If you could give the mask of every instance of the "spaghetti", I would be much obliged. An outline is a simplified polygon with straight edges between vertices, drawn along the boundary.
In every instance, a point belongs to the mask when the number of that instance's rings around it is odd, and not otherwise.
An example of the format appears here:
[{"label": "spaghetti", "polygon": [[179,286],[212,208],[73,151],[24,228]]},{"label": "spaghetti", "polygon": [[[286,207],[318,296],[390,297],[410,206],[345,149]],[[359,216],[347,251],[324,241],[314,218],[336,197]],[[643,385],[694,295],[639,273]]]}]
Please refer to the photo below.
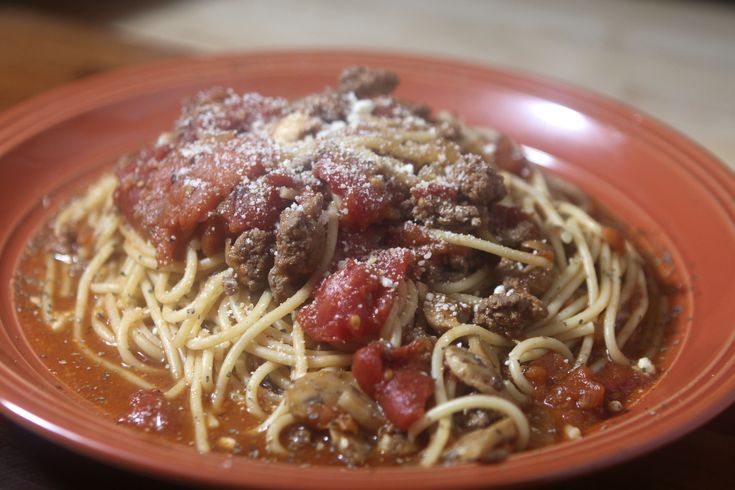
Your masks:
[{"label": "spaghetti", "polygon": [[[51,226],[55,238],[45,257],[45,284],[38,302],[44,322],[55,331],[70,330],[75,345],[91,361],[145,391],[159,390],[162,401],[185,399],[197,451],[233,449],[233,437],[211,439],[223,413],[248,413],[251,434],[258,434],[269,454],[296,459],[304,447],[335,453],[347,464],[412,463],[428,466],[444,461],[486,461],[544,443],[538,431],[556,441],[584,431],[609,415],[606,403],[619,409],[635,389],[647,384],[647,375],[629,367],[637,350],[628,348],[646,323],[650,280],[640,255],[618,232],[601,224],[569,190],[544,177],[509,140],[466,126],[446,115],[432,116],[421,107],[399,103],[389,95],[397,80],[388,72],[353,69],[343,75],[340,88],[292,102],[219,90],[205,92],[186,105],[178,124],[152,147],[128,158],[58,213]],[[87,346],[89,335],[114,348],[118,358],[102,356]],[[629,391],[612,390],[611,375],[631,381]],[[73,309],[58,307],[60,299],[74,296]],[[150,382],[153,376],[169,378],[166,384]],[[553,416],[538,416],[552,406]]]}]

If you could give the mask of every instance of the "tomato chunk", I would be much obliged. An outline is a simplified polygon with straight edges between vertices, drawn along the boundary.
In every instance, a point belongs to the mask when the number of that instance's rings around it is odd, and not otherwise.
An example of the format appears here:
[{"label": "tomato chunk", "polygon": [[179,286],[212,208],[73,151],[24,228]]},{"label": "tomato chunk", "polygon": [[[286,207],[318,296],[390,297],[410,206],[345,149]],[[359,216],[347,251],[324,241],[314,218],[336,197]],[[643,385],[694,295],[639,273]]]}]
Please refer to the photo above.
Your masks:
[{"label": "tomato chunk", "polygon": [[272,172],[238,185],[228,197],[228,198],[219,205],[218,212],[224,220],[231,234],[237,234],[243,231],[255,228],[268,230],[273,228],[279,217],[281,211],[289,205],[291,201],[280,196],[280,190],[284,187],[294,187],[295,183],[291,176],[278,172]]},{"label": "tomato chunk", "polygon": [[405,346],[393,349],[386,342],[376,341],[358,350],[353,359],[352,372],[361,388],[381,405],[387,418],[400,429],[406,430],[424,415],[427,401],[434,394],[434,382],[428,373],[433,342],[425,337],[416,340]]},{"label": "tomato chunk", "polygon": [[302,308],[297,315],[297,319],[308,336],[316,341],[334,344],[363,344],[376,337],[388,316],[395,300],[399,282],[405,279],[413,259],[413,254],[410,250],[398,248],[376,252],[366,261],[347,260],[345,266],[325,279],[315,294],[313,302]]},{"label": "tomato chunk", "polygon": [[408,197],[408,189],[388,173],[381,171],[379,167],[375,162],[363,160],[356,155],[346,152],[331,152],[323,155],[314,165],[314,174],[328,185],[330,191],[342,197],[341,208],[341,220],[358,228],[363,228],[383,220],[393,218],[399,203]]}]

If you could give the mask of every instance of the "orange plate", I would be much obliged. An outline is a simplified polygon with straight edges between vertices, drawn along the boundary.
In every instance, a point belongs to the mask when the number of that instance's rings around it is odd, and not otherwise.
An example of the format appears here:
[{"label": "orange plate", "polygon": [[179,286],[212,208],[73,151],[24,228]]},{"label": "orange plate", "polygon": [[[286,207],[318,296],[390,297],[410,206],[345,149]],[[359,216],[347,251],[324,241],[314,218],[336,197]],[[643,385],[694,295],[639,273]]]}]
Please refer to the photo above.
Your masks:
[{"label": "orange plate", "polygon": [[[735,248],[735,178],[707,152],[673,130],[632,109],[577,88],[528,75],[451,60],[364,52],[299,52],[289,51],[170,61],[99,76],[46,93],[0,115],[0,236],[0,408],[10,418],[69,448],[127,469],[193,483],[295,488],[399,488],[442,489],[538,482],[567,477],[610,465],[651,450],[703,424],[735,400],[735,271],[733,256]],[[678,317],[662,360],[665,369],[658,383],[642,401],[603,430],[582,439],[516,455],[499,465],[452,468],[384,468],[349,470],[333,467],[302,467],[199,454],[189,447],[166,447],[98,416],[68,390],[55,388],[53,380],[24,337],[11,302],[11,278],[25,243],[49,212],[42,205],[42,197],[75,181],[125,152],[152,140],[173,122],[183,97],[214,84],[231,85],[238,90],[293,97],[316,91],[333,82],[341,68],[355,63],[394,69],[403,80],[397,94],[455,112],[469,122],[497,128],[532,148],[531,159],[581,186],[622,221],[641,231],[649,249],[677,269],[684,292],[678,302],[684,313]]]}]

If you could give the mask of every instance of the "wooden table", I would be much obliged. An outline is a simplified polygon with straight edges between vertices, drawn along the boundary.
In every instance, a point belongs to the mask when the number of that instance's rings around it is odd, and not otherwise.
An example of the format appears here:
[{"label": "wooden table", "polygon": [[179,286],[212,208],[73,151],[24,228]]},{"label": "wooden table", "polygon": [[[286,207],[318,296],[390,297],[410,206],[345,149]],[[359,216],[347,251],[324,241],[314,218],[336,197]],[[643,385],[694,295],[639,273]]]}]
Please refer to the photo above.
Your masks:
[{"label": "wooden table", "polygon": [[[71,80],[117,67],[171,56],[179,53],[124,41],[110,32],[56,18],[45,17],[28,11],[0,7],[0,110],[44,90]],[[674,443],[653,453],[617,467],[569,482],[557,484],[552,487],[562,489],[615,488],[717,489],[735,488],[735,474],[730,466],[735,452],[735,407],[731,407],[712,422]],[[92,487],[105,488],[167,489],[181,487],[125,472],[76,454],[49,442],[0,417],[0,488],[19,489],[59,489]]]}]

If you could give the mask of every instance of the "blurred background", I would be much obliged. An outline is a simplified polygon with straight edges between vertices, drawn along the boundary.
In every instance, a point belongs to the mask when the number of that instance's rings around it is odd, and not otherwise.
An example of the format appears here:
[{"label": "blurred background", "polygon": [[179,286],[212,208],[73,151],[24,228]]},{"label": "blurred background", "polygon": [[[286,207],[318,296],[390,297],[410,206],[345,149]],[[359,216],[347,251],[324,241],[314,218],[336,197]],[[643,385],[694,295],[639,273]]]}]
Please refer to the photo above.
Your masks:
[{"label": "blurred background", "polygon": [[[118,67],[184,55],[201,55],[248,50],[297,47],[364,48],[441,55],[503,66],[566,81],[622,101],[652,115],[687,134],[735,169],[735,2],[667,0],[538,0],[360,1],[130,0],[124,1],[64,0],[0,1],[0,110],[42,91],[67,82]],[[634,487],[677,489],[735,488],[735,475],[731,470],[735,433],[735,409],[730,409],[705,427],[663,449],[618,468],[557,487],[567,489],[620,487],[635,482]],[[97,483],[106,488],[175,488],[120,472],[68,452],[0,419],[0,488],[81,488]]]},{"label": "blurred background", "polygon": [[507,66],[567,81],[621,100],[655,116],[689,135],[735,169],[735,2],[651,0],[563,0],[341,1],[335,0],[301,1],[190,0],[66,1],[38,0],[0,2],[0,107],[6,107],[33,94],[66,81],[119,66],[184,54],[203,54],[286,47],[356,47],[438,54]]}]

